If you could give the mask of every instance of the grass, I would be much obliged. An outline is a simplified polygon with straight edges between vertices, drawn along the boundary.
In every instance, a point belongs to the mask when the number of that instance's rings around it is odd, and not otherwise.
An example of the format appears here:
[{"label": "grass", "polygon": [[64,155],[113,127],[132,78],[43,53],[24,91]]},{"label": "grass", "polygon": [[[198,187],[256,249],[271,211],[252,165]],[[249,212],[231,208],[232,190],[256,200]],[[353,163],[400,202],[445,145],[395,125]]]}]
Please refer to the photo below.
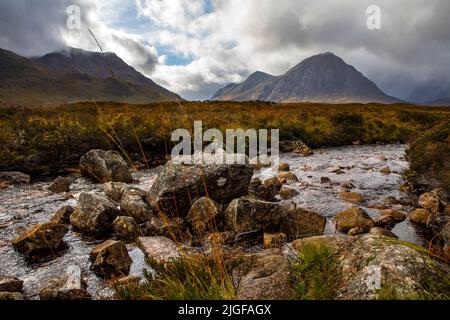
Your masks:
[{"label": "grass", "polygon": [[[419,134],[450,118],[450,109],[412,106],[407,104],[387,105],[370,104],[366,105],[358,104],[335,105],[302,103],[288,104],[277,104],[261,102],[175,102],[143,105],[134,105],[119,103],[81,103],[56,107],[26,108],[14,108],[0,109],[0,171],[16,170],[35,175],[41,175],[47,173],[59,173],[69,167],[77,167],[79,158],[86,152],[93,148],[114,149],[122,153],[125,159],[130,162],[138,160],[150,166],[161,164],[172,149],[171,132],[178,128],[186,128],[192,131],[194,120],[203,120],[203,129],[217,128],[224,132],[228,128],[280,129],[281,139],[301,138],[312,148],[320,147],[348,145],[358,141],[364,144],[406,142],[412,141]],[[426,164],[419,163],[417,169],[424,168]]]},{"label": "grass", "polygon": [[252,259],[244,259],[241,255],[234,253],[229,253],[217,252],[211,255],[205,254],[184,255],[179,259],[170,263],[163,264],[155,261],[149,261],[149,263],[156,272],[156,277],[147,272],[144,283],[116,287],[116,298],[122,300],[231,300],[236,298],[236,289],[233,280],[232,271],[238,268],[242,270],[247,270],[250,268]]},{"label": "grass", "polygon": [[295,294],[295,299],[304,300],[332,300],[339,286],[341,275],[340,265],[338,260],[333,254],[330,248],[323,244],[304,244],[302,248],[299,252],[299,261],[292,265],[291,273]]}]

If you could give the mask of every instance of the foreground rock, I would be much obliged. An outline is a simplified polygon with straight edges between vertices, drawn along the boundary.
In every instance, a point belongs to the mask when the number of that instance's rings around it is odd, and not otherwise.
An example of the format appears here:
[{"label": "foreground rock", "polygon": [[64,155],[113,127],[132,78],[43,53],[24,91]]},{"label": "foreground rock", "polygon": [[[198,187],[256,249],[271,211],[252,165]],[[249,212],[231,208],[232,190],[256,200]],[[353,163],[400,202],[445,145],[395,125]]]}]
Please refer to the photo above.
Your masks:
[{"label": "foreground rock", "polygon": [[187,165],[175,164],[169,161],[162,170],[147,196],[147,200],[155,210],[160,212],[168,216],[178,216],[182,218],[186,217],[192,204],[201,197],[207,196],[219,204],[225,204],[238,197],[248,194],[248,187],[254,171],[250,165]]},{"label": "foreground rock", "polygon": [[279,179],[274,178],[266,180],[263,182],[258,178],[254,178],[251,182],[249,186],[249,194],[263,200],[268,201],[274,201],[277,194],[280,189],[281,185],[278,180]]},{"label": "foreground rock", "polygon": [[71,182],[69,178],[67,177],[57,177],[53,182],[48,188],[48,190],[54,193],[60,193],[69,192],[70,190]]},{"label": "foreground rock", "polygon": [[355,192],[341,192],[340,194],[339,192],[339,197],[344,200],[348,202],[354,203],[359,204],[357,203],[361,203],[364,201],[364,197],[359,193]]},{"label": "foreground rock", "polygon": [[299,251],[306,244],[325,245],[331,249],[339,263],[340,273],[340,285],[333,299],[354,300],[371,300],[379,298],[383,287],[395,293],[390,299],[411,299],[423,297],[437,297],[441,294],[448,294],[448,281],[450,274],[450,267],[445,263],[435,258],[424,248],[388,237],[371,235],[364,235],[357,238],[342,236],[323,236],[307,238],[294,242],[293,247]]},{"label": "foreground rock", "polygon": [[23,281],[18,278],[14,277],[0,276],[0,292],[21,292],[22,290],[23,285]]},{"label": "foreground rock", "polygon": [[290,280],[289,263],[286,258],[282,255],[280,249],[267,249],[258,254],[254,263],[250,271],[243,275],[237,270],[233,273],[236,278],[240,278],[237,288],[237,300],[287,300],[292,298],[293,292]]},{"label": "foreground rock", "polygon": [[438,189],[434,189],[433,191],[421,194],[418,200],[418,205],[432,213],[437,213],[444,210],[444,204],[442,199],[443,197]]},{"label": "foreground rock", "polygon": [[374,224],[374,222],[370,216],[363,210],[357,207],[353,207],[345,210],[337,214],[333,219],[336,229],[340,232],[346,233],[350,230],[354,228],[362,228],[367,233]]},{"label": "foreground rock", "polygon": [[126,215],[134,218],[137,223],[143,223],[149,221],[153,214],[153,209],[144,201],[146,193],[142,190],[138,189],[127,189],[121,198],[120,204],[121,210],[123,215]]},{"label": "foreground rock", "polygon": [[127,249],[124,243],[120,241],[108,240],[94,247],[90,254],[91,262],[92,260],[91,270],[100,275],[107,278],[128,275],[132,262]]},{"label": "foreground rock", "polygon": [[107,196],[111,199],[116,202],[120,202],[124,193],[130,188],[128,184],[120,182],[108,182],[104,184],[104,191]]},{"label": "foreground rock", "polygon": [[30,176],[20,172],[0,172],[0,183],[4,184],[5,186],[9,185],[22,184],[29,184],[31,180]]},{"label": "foreground rock", "polygon": [[186,218],[186,222],[189,226],[193,233],[199,237],[207,232],[211,232],[223,229],[223,211],[222,206],[218,204],[210,198],[206,197],[203,197],[194,202]]},{"label": "foreground rock", "polygon": [[131,241],[135,240],[140,234],[140,231],[138,226],[136,222],[132,217],[124,216],[118,216],[113,222],[113,226],[114,230],[119,237],[120,238],[124,240]]},{"label": "foreground rock", "polygon": [[161,263],[168,262],[181,258],[181,254],[179,249],[175,242],[165,237],[140,237],[137,242],[139,246],[144,253],[147,258],[154,260]]},{"label": "foreground rock", "polygon": [[82,232],[93,233],[102,233],[110,231],[113,222],[120,212],[115,204],[113,203],[107,198],[101,195],[93,193],[80,193],[78,204],[70,218],[71,224]]},{"label": "foreground rock", "polygon": [[53,216],[51,219],[52,222],[63,224],[69,224],[70,222],[70,217],[73,213],[74,212],[74,208],[70,206],[65,206],[61,208],[53,215]]},{"label": "foreground rock", "polygon": [[246,197],[242,197],[232,201],[225,211],[225,229],[236,233],[249,232],[263,228],[264,232],[273,233],[282,232],[287,235],[288,240],[306,236],[322,234],[324,230],[325,220],[320,214],[299,208],[292,203],[276,203],[263,201]]},{"label": "foreground rock", "polygon": [[131,171],[127,164],[117,151],[113,151],[95,150],[91,150],[80,159],[80,167],[82,176],[89,178],[95,182],[123,182],[128,183],[132,182],[132,178]]},{"label": "foreground rock", "polygon": [[46,222],[48,223],[39,224],[26,231],[20,236],[15,239],[12,244],[16,250],[29,255],[46,252],[52,252],[60,247],[63,242],[63,238],[69,229],[65,226],[54,222]]},{"label": "foreground rock", "polygon": [[40,300],[62,300],[66,301],[85,300],[90,300],[92,299],[91,295],[87,292],[86,287],[86,282],[82,279],[81,275],[81,271],[79,267],[75,266],[70,266],[67,271],[66,275],[60,278],[50,280],[46,287],[41,290],[39,294]]},{"label": "foreground rock", "polygon": [[418,224],[426,225],[428,223],[430,215],[430,213],[428,210],[420,208],[418,208],[411,212],[410,213],[408,217],[411,222]]}]

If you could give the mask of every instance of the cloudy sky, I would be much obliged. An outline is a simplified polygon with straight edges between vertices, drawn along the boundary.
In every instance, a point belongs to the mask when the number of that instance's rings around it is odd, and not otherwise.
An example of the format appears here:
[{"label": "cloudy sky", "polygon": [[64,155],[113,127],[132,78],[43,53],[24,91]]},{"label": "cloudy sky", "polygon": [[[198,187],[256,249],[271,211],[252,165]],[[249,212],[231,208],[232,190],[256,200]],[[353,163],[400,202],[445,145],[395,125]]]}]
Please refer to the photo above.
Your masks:
[{"label": "cloudy sky", "polygon": [[[388,94],[407,100],[421,102],[450,96],[450,0],[257,0],[29,0],[0,0],[0,47],[27,56],[37,56],[69,46],[99,51],[87,28],[93,31],[105,51],[113,51],[128,63],[160,84],[188,99],[207,99],[220,87],[230,82],[240,82],[257,69],[276,75],[282,74],[305,58],[321,52],[333,52],[362,72]],[[374,4],[381,8],[381,30],[369,30],[366,25],[368,6]],[[82,21],[80,30],[72,30],[67,27],[67,8],[74,4],[80,6]]]}]

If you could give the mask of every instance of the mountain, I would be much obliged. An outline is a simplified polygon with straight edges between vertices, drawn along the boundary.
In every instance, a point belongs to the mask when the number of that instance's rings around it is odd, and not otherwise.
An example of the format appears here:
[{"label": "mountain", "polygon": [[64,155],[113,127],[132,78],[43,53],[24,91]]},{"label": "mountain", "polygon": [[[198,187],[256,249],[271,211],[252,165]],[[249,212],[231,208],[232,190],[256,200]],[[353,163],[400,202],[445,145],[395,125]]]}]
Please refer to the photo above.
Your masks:
[{"label": "mountain", "polygon": [[104,53],[91,52],[73,48],[69,48],[62,51],[50,53],[42,57],[28,59],[6,50],[0,49],[0,106],[58,104],[85,101],[108,101],[138,103],[144,103],[164,101],[179,101],[181,97],[156,84],[127,64],[113,53]]},{"label": "mountain", "polygon": [[283,75],[277,77],[259,72],[255,74],[261,74],[265,76],[257,76],[254,81],[254,74],[241,84],[234,85],[227,90],[221,89],[213,96],[215,100],[233,100],[237,101],[254,100],[260,100],[278,102],[312,102],[335,103],[348,103],[352,102],[365,103],[373,102],[384,103],[393,103],[401,101],[383,93],[376,85],[353,67],[332,53],[323,53],[306,59]]},{"label": "mountain", "polygon": [[425,103],[423,103],[423,105],[432,106],[450,106],[450,97],[446,98],[443,98],[429,102]]}]

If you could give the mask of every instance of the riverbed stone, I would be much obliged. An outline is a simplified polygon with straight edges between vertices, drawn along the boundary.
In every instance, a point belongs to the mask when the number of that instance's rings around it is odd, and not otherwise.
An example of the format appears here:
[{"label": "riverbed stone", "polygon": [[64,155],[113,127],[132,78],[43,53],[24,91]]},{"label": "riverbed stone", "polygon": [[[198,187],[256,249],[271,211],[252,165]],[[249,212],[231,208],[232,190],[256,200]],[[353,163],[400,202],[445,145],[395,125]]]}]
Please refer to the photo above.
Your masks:
[{"label": "riverbed stone", "polygon": [[352,207],[338,213],[333,219],[336,229],[340,232],[347,233],[350,229],[358,227],[363,228],[367,233],[374,224],[374,222],[372,219],[362,208]]},{"label": "riverbed stone", "polygon": [[280,152],[285,153],[293,153],[302,156],[309,156],[314,154],[313,150],[306,145],[303,141],[299,139],[294,139],[296,140],[288,140],[280,141],[279,144],[279,148]]},{"label": "riverbed stone", "polygon": [[70,206],[63,206],[52,216],[51,221],[62,224],[70,224],[70,217],[73,213],[74,212],[74,208]]},{"label": "riverbed stone", "polygon": [[364,198],[360,193],[354,192],[340,192],[339,195],[340,198],[348,202],[355,203],[360,203],[364,202]]},{"label": "riverbed stone", "polygon": [[20,300],[24,300],[24,298],[22,294],[18,292],[0,292],[0,301],[5,301]]},{"label": "riverbed stone", "polygon": [[61,177],[57,177],[48,188],[48,190],[54,193],[61,193],[68,192],[70,191],[70,187],[72,183],[70,179],[67,177],[63,177],[59,176]]},{"label": "riverbed stone", "polygon": [[389,175],[391,173],[391,169],[387,166],[385,167],[384,167],[380,170],[380,174],[381,173],[384,175]]},{"label": "riverbed stone", "polygon": [[106,182],[104,185],[104,192],[108,197],[114,201],[119,203],[121,200],[123,195],[130,187],[128,184],[120,182]]},{"label": "riverbed stone", "polygon": [[264,248],[267,249],[274,248],[278,248],[283,244],[287,242],[287,238],[286,234],[285,234],[281,232],[277,233],[264,233]]},{"label": "riverbed stone", "polygon": [[430,212],[426,209],[418,208],[409,213],[408,217],[411,222],[418,224],[426,225],[428,222],[430,216]]},{"label": "riverbed stone", "polygon": [[280,223],[280,231],[287,236],[288,241],[292,241],[300,238],[314,236],[318,235],[322,235],[324,231],[326,223],[326,218],[318,213],[298,207],[296,207],[287,211],[285,215],[281,216]]},{"label": "riverbed stone", "polygon": [[382,228],[394,225],[395,223],[395,222],[392,216],[387,214],[382,214],[384,215],[380,215],[374,218],[373,217],[374,224],[376,227],[380,227]]},{"label": "riverbed stone", "polygon": [[188,213],[185,220],[188,225],[194,234],[200,237],[207,232],[217,231],[221,231],[223,228],[223,210],[222,206],[217,203],[213,200],[207,197],[203,197],[194,202]]},{"label": "riverbed stone", "polygon": [[120,204],[121,210],[122,215],[133,217],[137,223],[143,223],[149,221],[153,214],[153,211],[151,207],[145,200],[146,194],[143,190],[132,188],[126,190],[121,198]]},{"label": "riverbed stone", "polygon": [[279,188],[278,184],[274,184],[271,180],[269,181],[267,180],[263,182],[258,178],[255,178],[251,180],[249,187],[249,194],[254,196],[262,200],[269,201],[273,201],[275,198],[279,189]]},{"label": "riverbed stone", "polygon": [[90,258],[92,262],[91,270],[100,275],[107,278],[128,275],[132,262],[125,244],[122,241],[108,240],[93,248],[90,254]]},{"label": "riverbed stone", "polygon": [[437,190],[432,191],[434,192],[427,192],[420,195],[418,201],[418,205],[427,210],[431,213],[435,213],[439,212],[443,209],[443,205],[438,194]]},{"label": "riverbed stone", "polygon": [[240,278],[237,288],[237,299],[242,300],[276,300],[291,299],[293,295],[293,291],[290,281],[289,262],[282,254],[279,249],[266,249],[256,255],[256,258],[250,271],[243,275],[237,270],[234,271],[235,278]]},{"label": "riverbed stone", "polygon": [[361,227],[353,227],[355,228],[351,228],[348,232],[348,235],[351,236],[356,236],[367,233],[367,230]]},{"label": "riverbed stone", "polygon": [[283,184],[287,182],[297,182],[299,181],[297,176],[294,173],[290,172],[282,172],[278,174],[278,180]]},{"label": "riverbed stone", "polygon": [[128,183],[132,182],[132,177],[130,169],[125,161],[117,151],[108,150],[108,151],[98,149],[90,151],[81,157],[80,162],[81,174],[85,177],[89,178],[95,182],[100,183],[109,182],[111,181]]},{"label": "riverbed stone", "polygon": [[46,285],[39,293],[40,300],[59,300],[68,301],[87,300],[91,300],[92,296],[86,291],[87,287],[86,283],[82,277],[80,268],[74,265],[73,266],[69,266],[65,275],[59,278],[55,278],[50,280]]},{"label": "riverbed stone", "polygon": [[25,254],[31,255],[36,253],[45,252],[51,252],[59,248],[63,242],[63,238],[69,229],[64,225],[53,222],[47,222],[45,223],[39,224],[27,230],[13,241],[12,244],[15,249]]},{"label": "riverbed stone", "polygon": [[290,167],[288,163],[283,162],[279,164],[278,170],[284,172],[288,172],[290,171]]},{"label": "riverbed stone", "polygon": [[164,237],[139,237],[137,243],[148,259],[151,259],[161,263],[170,262],[179,259],[181,256],[181,252],[179,248],[175,242],[168,238]]},{"label": "riverbed stone", "polygon": [[16,277],[0,276],[0,292],[21,292],[22,290],[23,285],[23,281]]},{"label": "riverbed stone", "polygon": [[118,236],[120,238],[124,240],[131,241],[135,240],[140,234],[140,231],[138,226],[134,218],[127,216],[118,216],[113,222],[113,226],[114,230]]},{"label": "riverbed stone", "polygon": [[280,189],[279,193],[280,197],[285,200],[291,199],[300,194],[300,192],[294,188],[285,186],[284,186]]},{"label": "riverbed stone", "polygon": [[406,214],[403,212],[398,210],[392,209],[384,209],[379,211],[380,216],[384,216],[386,215],[391,216],[395,223],[396,222],[400,222],[405,220],[406,218]]},{"label": "riverbed stone", "polygon": [[183,218],[187,215],[192,204],[198,199],[204,196],[207,196],[216,202],[223,205],[228,203],[235,198],[248,194],[248,187],[253,175],[253,169],[250,165],[242,164],[198,165],[190,165],[176,164],[169,161],[164,167],[147,195],[147,200],[152,206],[156,212],[165,214],[167,216],[177,216]]},{"label": "riverbed stone", "polygon": [[21,172],[17,172],[11,171],[9,172],[0,172],[0,182],[4,183],[6,185],[25,184],[29,184],[31,180],[30,176]]},{"label": "riverbed stone", "polygon": [[71,224],[80,231],[90,233],[104,233],[110,231],[114,220],[120,213],[116,205],[103,195],[84,192],[80,194],[78,204],[70,218]]},{"label": "riverbed stone", "polygon": [[393,232],[384,228],[376,227],[372,227],[369,233],[373,235],[376,235],[389,237],[394,238],[399,238]]}]

